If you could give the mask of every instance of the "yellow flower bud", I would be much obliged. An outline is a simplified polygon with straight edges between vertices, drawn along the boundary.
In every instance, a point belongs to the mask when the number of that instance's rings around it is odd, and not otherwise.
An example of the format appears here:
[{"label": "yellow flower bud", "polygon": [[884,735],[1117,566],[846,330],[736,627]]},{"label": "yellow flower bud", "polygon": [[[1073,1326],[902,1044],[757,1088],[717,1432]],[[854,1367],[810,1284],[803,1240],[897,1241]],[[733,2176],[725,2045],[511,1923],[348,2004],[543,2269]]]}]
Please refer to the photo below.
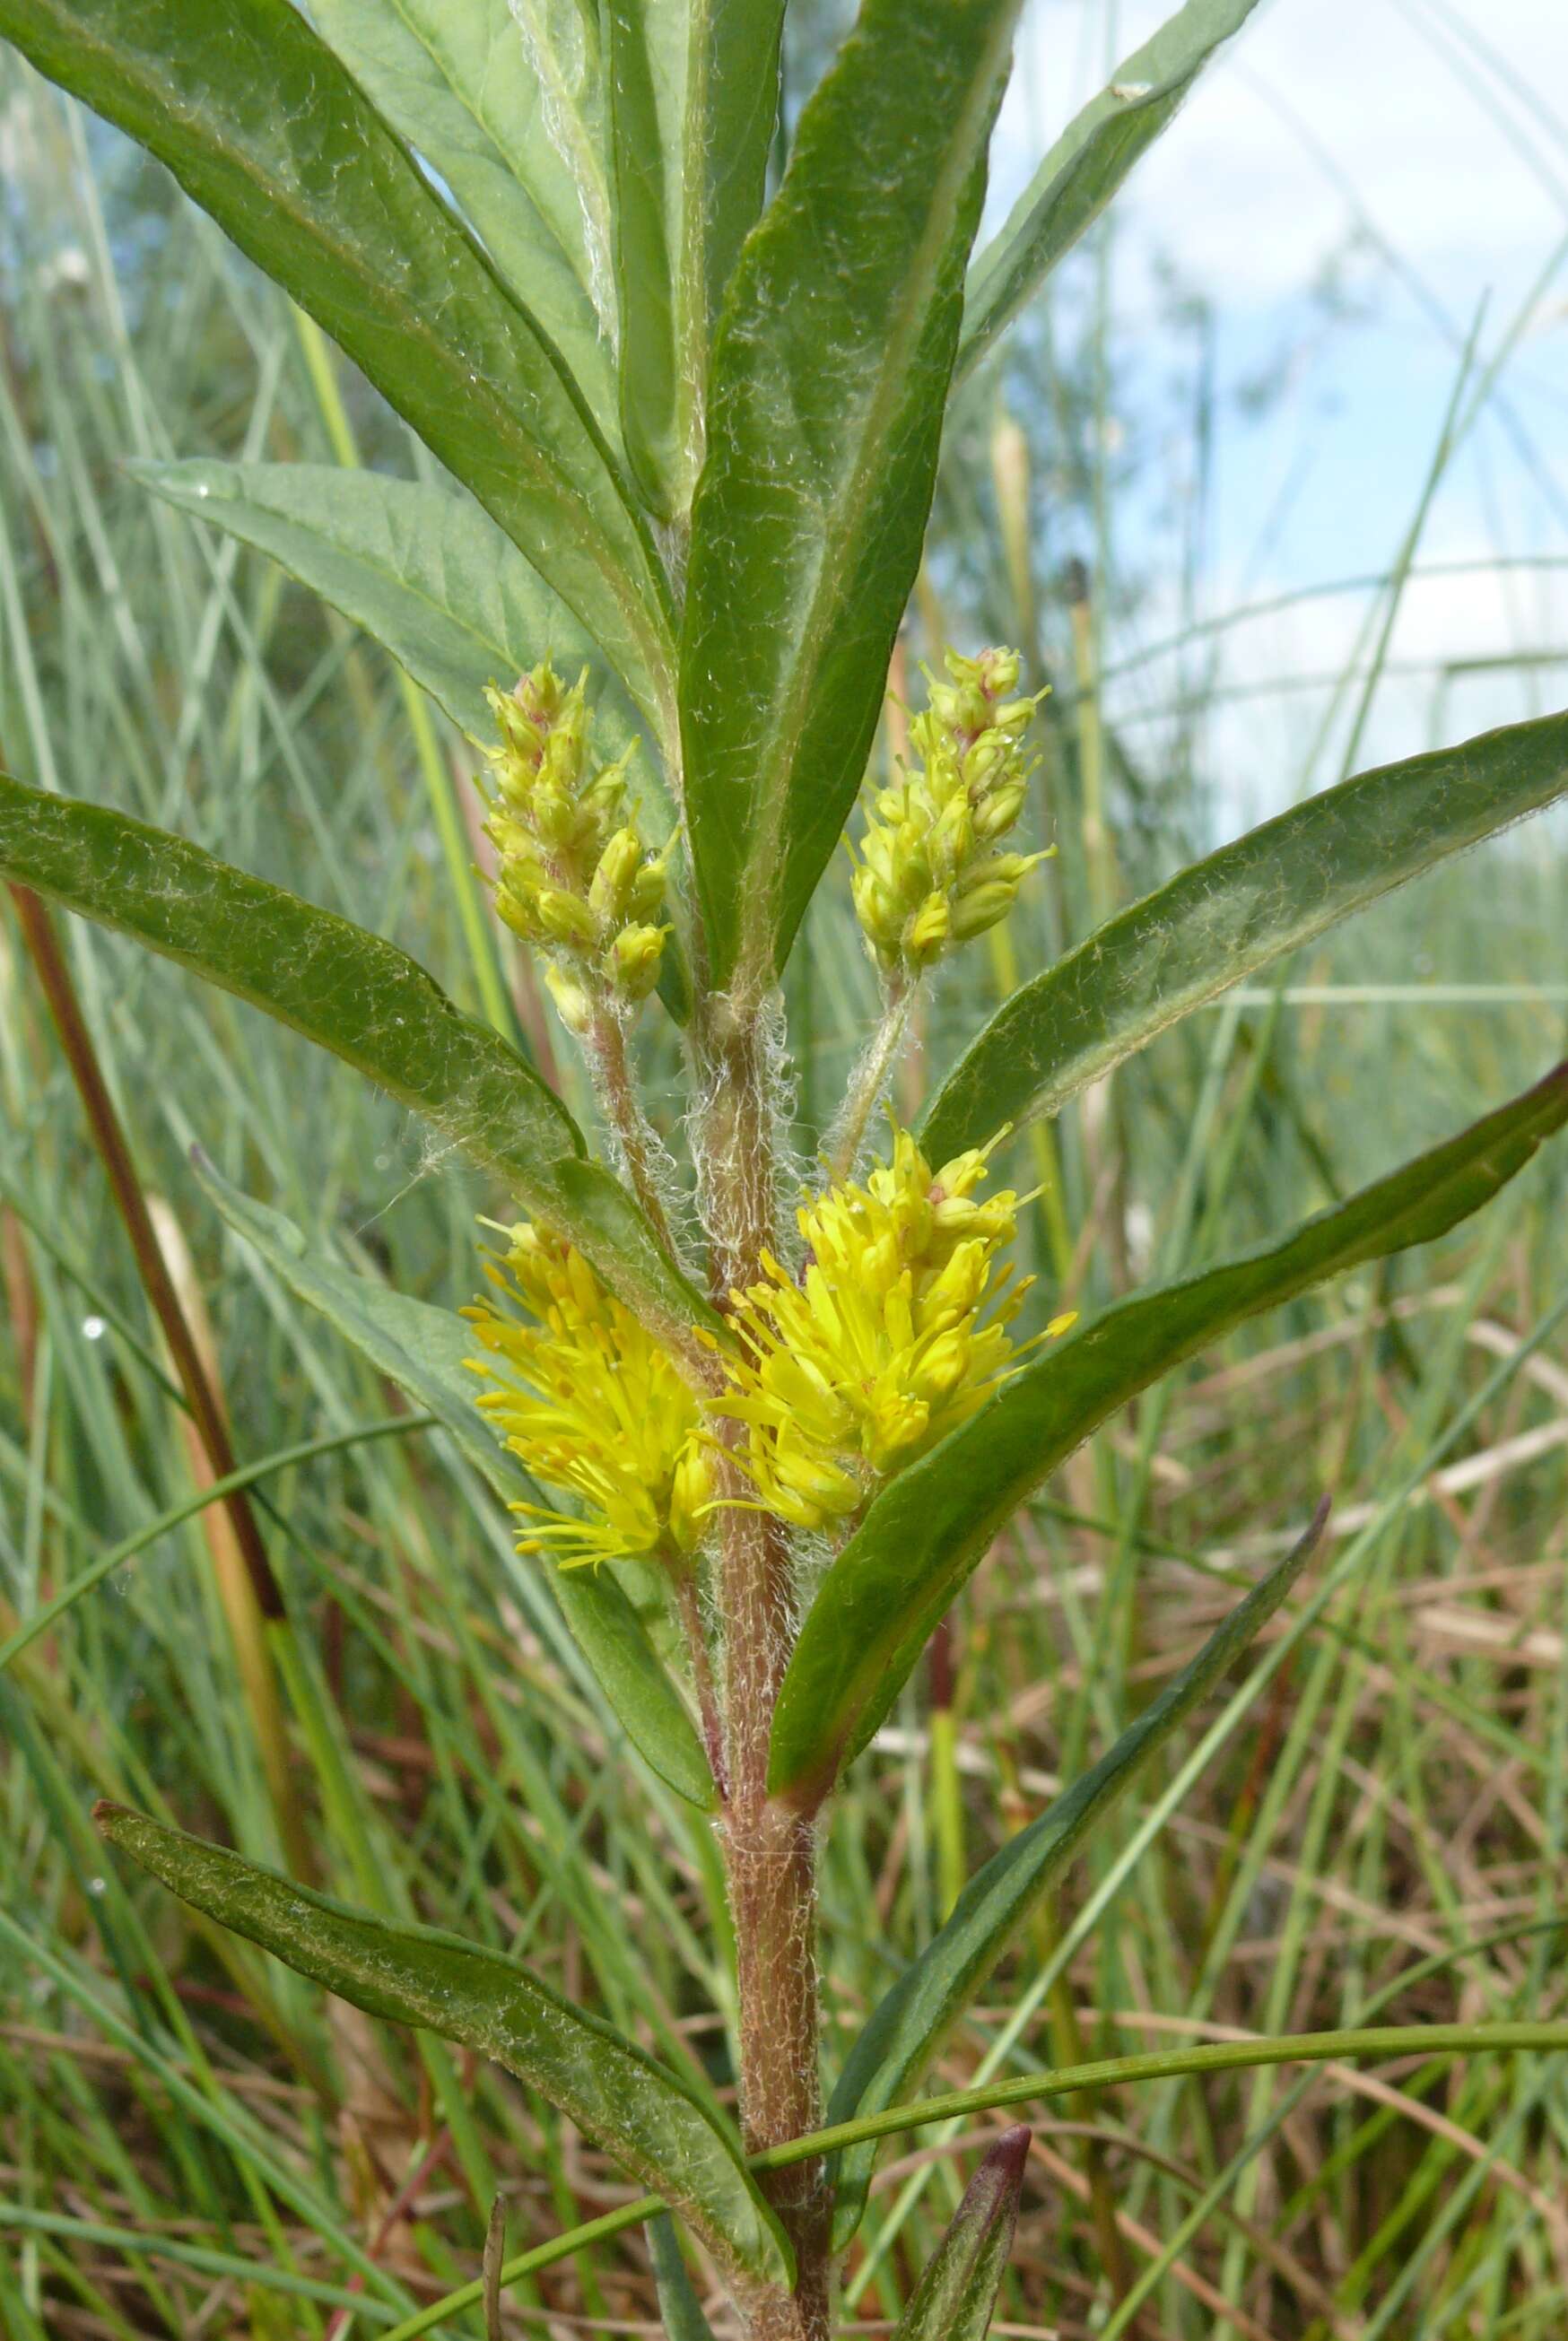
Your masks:
[{"label": "yellow flower bud", "polygon": [[[988,1248],[999,1240],[1010,1240],[1014,1230],[1010,1213],[1004,1215],[1005,1225],[992,1235],[959,1241],[929,1290],[929,1305],[939,1313],[952,1310],[965,1315],[977,1305],[986,1282]],[[972,1202],[959,1201],[955,1207],[969,1213],[971,1220],[978,1217],[980,1208]],[[952,1205],[937,1207],[936,1224],[946,1234],[942,1212]]]},{"label": "yellow flower bud", "polygon": [[581,830],[581,817],[573,797],[549,776],[538,779],[528,794],[524,816],[534,836],[547,848],[569,848],[576,843]]},{"label": "yellow flower bud", "polygon": [[614,989],[627,1000],[639,1001],[645,998],[657,985],[667,928],[629,924],[615,935],[607,955],[606,972]]},{"label": "yellow flower bud", "polygon": [[665,852],[642,862],[634,874],[631,886],[627,910],[631,917],[641,921],[650,921],[663,906],[667,879],[667,848]]},{"label": "yellow flower bud", "polygon": [[950,885],[965,863],[973,851],[975,822],[966,797],[961,794],[952,797],[942,808],[930,834],[928,859],[933,878],[940,885]]},{"label": "yellow flower bud", "polygon": [[873,1294],[885,1294],[891,1290],[904,1272],[902,1252],[898,1230],[890,1227],[865,1247],[860,1264],[862,1280],[866,1290]]},{"label": "yellow flower bud", "polygon": [[797,1526],[819,1529],[834,1519],[845,1518],[860,1508],[864,1492],[857,1479],[830,1460],[796,1447],[782,1436],[774,1449],[774,1465],[776,1484],[771,1491],[774,1504],[786,1514]]},{"label": "yellow flower bud", "polygon": [[618,922],[624,918],[630,906],[630,897],[643,857],[642,842],[634,827],[625,825],[614,832],[601,853],[589,890],[589,906],[603,921]]},{"label": "yellow flower bud", "polygon": [[882,1390],[874,1392],[870,1401],[868,1431],[863,1442],[867,1460],[879,1474],[894,1469],[924,1437],[930,1426],[931,1410],[925,1400],[911,1391]]},{"label": "yellow flower bud", "polygon": [[[1020,654],[1014,650],[994,648],[982,652],[974,662],[979,682],[987,697],[994,701],[1005,698],[1007,693],[1015,690],[1021,671]],[[1026,703],[1033,708],[1033,702]]]},{"label": "yellow flower bud", "polygon": [[952,918],[946,895],[940,892],[933,892],[927,897],[918,911],[904,929],[903,939],[904,954],[912,965],[925,965],[939,956],[952,931]]},{"label": "yellow flower bud", "polygon": [[934,1213],[934,1224],[944,1240],[957,1243],[961,1248],[974,1238],[988,1243],[1010,1240],[1015,1231],[1015,1220],[1006,1194],[981,1202],[958,1195],[937,1203]]},{"label": "yellow flower bud", "polygon": [[931,1190],[934,1200],[939,1203],[948,1197],[969,1195],[988,1175],[988,1153],[997,1141],[994,1138],[988,1148],[970,1148],[945,1161],[932,1175]]},{"label": "yellow flower bud", "polygon": [[992,843],[1012,828],[1023,810],[1027,792],[1025,781],[1019,779],[1004,782],[988,792],[974,807],[973,826],[975,838],[983,843]]},{"label": "yellow flower bud", "polygon": [[877,792],[861,843],[852,886],[856,912],[871,951],[888,976],[920,972],[946,951],[1004,917],[1032,860],[987,852],[1014,825],[1025,804],[1027,772],[1020,745],[1037,702],[1014,697],[1020,665],[1017,652],[993,648],[969,660],[950,650],[944,654],[945,682],[926,673],[929,705],[910,722],[910,742],[921,767]]},{"label": "yellow flower bud", "polygon": [[987,727],[990,718],[989,703],[984,692],[975,682],[964,678],[954,686],[933,682],[930,691],[930,702],[933,712],[945,728],[956,733],[967,735],[976,733]]},{"label": "yellow flower bud", "polygon": [[987,727],[965,752],[962,760],[962,774],[964,786],[971,798],[977,798],[1005,774],[1014,757],[1014,744],[1004,732]]},{"label": "yellow flower bud", "polygon": [[860,924],[874,949],[884,954],[897,954],[904,923],[903,913],[888,890],[868,864],[862,864],[854,872],[851,889]]},{"label": "yellow flower bud", "polygon": [[554,941],[576,950],[591,949],[598,936],[598,925],[585,902],[560,889],[547,886],[538,889],[534,897],[534,907],[544,931]]},{"label": "yellow flower bud", "polygon": [[568,1031],[580,1036],[588,1030],[593,1019],[592,1003],[581,982],[561,964],[554,961],[544,969],[544,981],[558,1012]]},{"label": "yellow flower bud", "polygon": [[1006,917],[1016,896],[1016,882],[993,880],[975,885],[954,903],[950,926],[954,941],[961,942],[974,939]]},{"label": "yellow flower bud", "polygon": [[634,823],[624,816],[627,758],[594,769],[588,748],[587,670],[568,691],[545,660],[505,695],[492,688],[485,693],[502,736],[499,745],[487,752],[495,785],[485,826],[499,860],[494,895],[498,912],[514,931],[533,942],[601,963],[593,978],[584,970],[557,977],[551,986],[570,1028],[580,1031],[592,1016],[594,985],[607,983],[627,1001],[643,998],[656,983],[664,930],[653,923],[664,895],[664,860],[648,860]]},{"label": "yellow flower bud", "polygon": [[707,1449],[699,1433],[689,1436],[676,1460],[671,1479],[668,1515],[670,1536],[678,1551],[688,1556],[696,1552],[704,1540],[708,1524],[704,1511],[713,1500],[713,1479]]},{"label": "yellow flower bud", "polygon": [[1000,853],[983,858],[972,862],[958,882],[955,892],[960,897],[992,883],[1001,882],[1014,887],[1043,855],[1025,856],[1015,853]]},{"label": "yellow flower bud", "polygon": [[626,792],[626,769],[630,754],[629,750],[625,755],[602,769],[581,792],[581,802],[593,814],[604,837],[618,820]]},{"label": "yellow flower bud", "polygon": [[528,894],[514,892],[510,888],[497,889],[494,898],[495,911],[509,929],[522,940],[532,944],[541,944],[548,940],[533,909],[533,897]]},{"label": "yellow flower bud", "polygon": [[965,1335],[955,1329],[940,1333],[926,1349],[913,1370],[913,1387],[917,1395],[928,1400],[949,1398],[964,1380],[969,1364],[970,1344]]}]

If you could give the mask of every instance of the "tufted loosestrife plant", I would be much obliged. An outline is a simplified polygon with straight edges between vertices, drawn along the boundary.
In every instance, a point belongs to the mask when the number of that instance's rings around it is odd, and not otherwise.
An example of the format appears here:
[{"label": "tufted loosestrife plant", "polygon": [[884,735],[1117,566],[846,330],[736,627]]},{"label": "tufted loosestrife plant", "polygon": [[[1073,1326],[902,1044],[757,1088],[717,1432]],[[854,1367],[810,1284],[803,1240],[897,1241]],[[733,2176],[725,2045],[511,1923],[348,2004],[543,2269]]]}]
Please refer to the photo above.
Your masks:
[{"label": "tufted loosestrife plant", "polygon": [[[470,742],[493,866],[494,948],[532,954],[597,1106],[591,1142],[508,1021],[469,1015],[394,945],[100,803],[0,777],[0,863],[45,953],[36,896],[129,933],[333,1050],[469,1156],[495,1197],[486,1295],[457,1314],[371,1284],[204,1170],[214,1207],[430,1413],[508,1505],[593,1678],[616,1760],[650,1768],[714,1831],[734,1940],[733,2117],[720,2093],[486,1948],[347,1908],[245,1858],[117,1808],[99,1814],[108,1838],[187,1901],[376,2017],[431,2027],[515,2073],[642,2184],[722,2283],[744,2341],[824,2341],[881,2135],[918,2118],[921,2076],[1077,1847],[1291,1592],[1321,1518],[1084,1778],[974,1876],[938,1933],[870,2013],[824,2107],[816,1864],[840,1778],[875,1736],[996,1532],[1115,1410],[1247,1320],[1357,1264],[1440,1237],[1490,1199],[1568,1117],[1565,1069],[1346,1200],[1242,1255],[1086,1313],[1015,1267],[1026,1205],[1008,1151],[1184,1015],[1423,870],[1554,800],[1568,783],[1568,719],[1555,715],[1354,776],[1230,842],[1037,963],[899,1121],[884,1111],[922,994],[1036,887],[1078,786],[1069,756],[1031,762],[1051,702],[1015,650],[936,644],[904,749],[869,766],[921,558],[948,404],[1160,131],[1252,0],[1190,0],[1061,135],[996,237],[976,254],[992,129],[1010,71],[1018,0],[870,0],[814,89],[780,118],[781,0],[0,0],[0,35],[153,153],[341,348],[429,451],[418,475],[198,460],[135,467],[148,489],[274,556],[388,646]],[[819,887],[855,919],[881,1000],[817,1161],[796,1154],[784,977]],[[982,2341],[1006,2256],[1030,2141],[1002,2134],[904,2311],[903,2341]],[[661,2296],[674,2341],[706,2330],[669,2226],[653,2229]],[[684,1071],[680,1112],[643,1086],[654,1022]]]}]

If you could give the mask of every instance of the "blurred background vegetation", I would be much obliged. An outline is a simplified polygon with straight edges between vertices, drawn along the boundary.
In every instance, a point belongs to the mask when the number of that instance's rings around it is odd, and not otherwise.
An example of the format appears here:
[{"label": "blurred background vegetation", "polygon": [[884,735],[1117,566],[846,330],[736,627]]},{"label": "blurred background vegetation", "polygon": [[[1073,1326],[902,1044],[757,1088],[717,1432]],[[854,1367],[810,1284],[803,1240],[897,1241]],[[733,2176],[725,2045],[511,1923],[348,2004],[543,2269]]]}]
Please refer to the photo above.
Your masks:
[{"label": "blurred background vegetation", "polygon": [[[1084,1867],[950,2047],[932,2086],[1174,2039],[1423,2017],[1563,2014],[1568,1909],[1568,1306],[1563,1159],[1551,1151],[1462,1237],[1277,1312],[1101,1436],[1001,1540],[834,1823],[825,1883],[828,2007],[851,2023],[930,1932],[954,1882],[1106,1743],[1326,1489],[1335,1500],[1326,1602],[1296,1613],[1213,1712],[1215,1744],[1189,1791],[1183,1748]],[[1343,229],[1269,325],[1237,325],[1226,284],[1193,276],[1181,211],[1144,216],[1134,263],[1101,231],[964,393],[945,457],[926,568],[894,685],[947,643],[1015,642],[1050,683],[1034,814],[1047,880],[942,991],[899,1081],[915,1099],[997,995],[1191,855],[1351,769],[1560,700],[1568,625],[1550,588],[1568,567],[1562,369],[1541,376],[1538,305],[1490,317],[1473,344],[1412,294],[1413,265],[1343,188]],[[371,2334],[473,2274],[495,2196],[515,2247],[624,2198],[619,2177],[522,2089],[429,2042],[369,2022],[105,1866],[85,1809],[112,1794],[269,1859],[283,1854],[241,1684],[224,1515],[211,1509],[145,1543],[0,1677],[0,2330],[10,2337]],[[160,171],[7,58],[0,62],[0,738],[11,770],[143,815],[396,939],[554,1069],[590,1119],[554,1026],[511,944],[475,917],[474,755],[376,652],[266,563],[151,500],[123,459],[175,453],[360,461],[412,473],[428,459]],[[713,1849],[682,1808],[624,1747],[505,1522],[441,1439],[415,1430],[282,1468],[260,1484],[270,1548],[305,1656],[285,1688],[292,1793],[322,1883],[528,1957],[576,1997],[723,2081],[729,2001]],[[1549,2063],[1333,2072],[1157,2087],[1047,2110],[996,2330],[1035,2336],[1556,2336],[1568,2328],[1568,2077]],[[1502,840],[1162,1041],[1030,1151],[1018,1183],[1047,1182],[1028,1216],[1052,1305],[1087,1304],[1238,1249],[1524,1086],[1562,1052],[1568,1020],[1564,832],[1560,821]],[[386,1424],[396,1396],[224,1232],[187,1169],[194,1146],[360,1270],[454,1307],[476,1284],[476,1214],[508,1206],[353,1076],[224,996],[111,936],[74,929],[68,950],[106,1075],[225,1395],[240,1459]],[[200,1456],[16,939],[0,916],[0,1634],[115,1546],[189,1499]],[[1380,557],[1358,562],[1367,515],[1345,506],[1344,564],[1281,573],[1284,528],[1256,454],[1331,429],[1335,367],[1403,304],[1409,426],[1399,439],[1410,482]],[[829,879],[789,973],[808,1160],[874,1005],[846,872]],[[959,2190],[959,2139],[925,2133],[884,2159],[843,2316],[848,2331],[880,2330]],[[1005,126],[999,177],[1146,27],[1108,5],[1048,6]],[[522,2286],[504,2330],[656,2329],[645,2257],[634,2237]],[[1568,133],[1541,118],[1527,33],[1477,65],[1468,20],[1424,13],[1472,62],[1466,100],[1558,189],[1568,225]],[[1460,586],[1454,640],[1401,648],[1411,600],[1438,576]],[[808,10],[797,27],[787,88],[798,92],[827,55],[842,12]],[[1433,514],[1485,510],[1493,538],[1434,559]],[[677,1092],[668,1028],[645,1041],[651,1097],[670,1128]],[[1518,587],[1507,638],[1463,625],[1503,576]],[[1381,515],[1402,487],[1378,454],[1366,501]],[[1041,62],[1070,35],[1076,85]],[[1170,134],[1201,142],[1205,95]]]}]

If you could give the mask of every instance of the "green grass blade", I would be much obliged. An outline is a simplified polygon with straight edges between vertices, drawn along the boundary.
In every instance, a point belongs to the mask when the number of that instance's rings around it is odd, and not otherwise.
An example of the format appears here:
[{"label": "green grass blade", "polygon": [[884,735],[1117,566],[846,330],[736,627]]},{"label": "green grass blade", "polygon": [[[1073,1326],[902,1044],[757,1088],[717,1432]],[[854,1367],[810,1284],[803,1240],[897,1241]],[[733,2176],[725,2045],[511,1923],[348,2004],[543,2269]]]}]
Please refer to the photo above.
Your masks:
[{"label": "green grass blade", "polygon": [[464,732],[483,741],[494,738],[495,725],[483,694],[487,682],[506,689],[547,652],[572,676],[586,662],[608,683],[595,694],[595,740],[607,757],[620,754],[638,732],[635,713],[586,631],[478,504],[451,489],[323,464],[135,462],[125,467],[165,501],[265,553],[383,644]]},{"label": "green grass blade", "polygon": [[662,2212],[648,2220],[646,2229],[662,2319],[668,2341],[713,2341],[711,2329],[682,2256],[673,2221],[667,2213]]},{"label": "green grass blade", "polygon": [[584,1158],[583,1141],[565,1109],[503,1038],[463,1014],[416,962],[384,939],[215,859],[185,841],[109,810],[35,790],[0,774],[0,873],[102,924],[115,927],[257,1006],[368,1075],[400,1102],[424,1116],[505,1181],[526,1209],[564,1230],[645,1320],[679,1340],[709,1311],[667,1257],[633,1200],[604,1167]]},{"label": "green grass blade", "polygon": [[1184,1280],[1124,1300],[1024,1368],[984,1409],[888,1487],[823,1579],[791,1659],[775,1712],[770,1771],[774,1792],[811,1804],[873,1736],[909,1675],[927,1638],[1006,1519],[1115,1409],[1244,1320],[1355,1265],[1437,1238],[1490,1200],[1568,1118],[1568,1062],[1526,1093],[1344,1203],[1313,1217],[1284,1239]]},{"label": "green grass blade", "polygon": [[857,27],[804,112],[784,184],[747,243],[725,302],[714,362],[707,459],[695,503],[681,672],[688,820],[714,984],[754,993],[772,983],[853,804],[881,707],[890,652],[918,567],[960,318],[963,274],[984,196],[987,141],[1008,71],[1014,0],[867,0]]},{"label": "green grass blade", "polygon": [[1102,213],[1143,154],[1161,135],[1215,51],[1244,24],[1257,0],[1188,0],[1144,45],[1123,61],[1108,87],[1077,114],[1046,156],[999,234],[978,257],[970,274],[957,370],[965,373],[979,361],[1032,294]]},{"label": "green grass blade", "polygon": [[1017,2125],[1004,2133],[983,2158],[937,2250],[923,2274],[893,2336],[893,2341],[985,2341],[1013,2241],[1031,2137],[1028,2127]]},{"label": "green grass blade", "polygon": [[[998,1851],[971,1879],[941,1930],[887,1992],[856,2040],[829,2104],[828,2119],[835,2123],[901,2101],[914,2087],[949,2029],[974,1998],[1025,1918],[1075,1857],[1089,1831],[1104,1818],[1150,1759],[1240,1657],[1282,1602],[1319,1541],[1327,1509],[1325,1501],[1303,1539],[1222,1621],[1195,1656],[1094,1766]],[[872,2140],[844,2154],[836,2172],[834,2249],[846,2248],[863,2215],[877,2147]]]},{"label": "green grass blade", "polygon": [[312,314],[496,520],[587,625],[617,671],[658,697],[668,683],[668,599],[651,543],[551,345],[345,68],[288,0],[0,0],[0,28],[37,66],[155,153],[244,251]]},{"label": "green grass blade", "polygon": [[1072,1096],[1203,1002],[1436,863],[1553,802],[1568,789],[1568,714],[1500,728],[1461,744],[1353,776],[1221,848],[1101,927],[1068,955],[1017,991],[980,1033],[934,1097],[923,1118],[923,1141],[938,1161],[993,1136],[1000,1127],[1055,1112]]},{"label": "green grass blade", "polygon": [[373,2017],[430,2030],[492,2058],[534,2087],[681,2213],[731,2276],[777,2284],[792,2280],[789,2246],[720,2117],[678,2077],[505,1957],[436,1929],[389,1922],[355,1910],[228,1852],[118,1806],[99,1802],[94,1818],[108,1840],[193,1906]]},{"label": "green grass blade", "polygon": [[[575,8],[513,8],[503,0],[315,0],[313,21],[388,123],[422,155],[447,186],[506,281],[537,318],[581,389],[607,440],[616,435],[613,307],[604,244],[607,210],[597,59],[583,12]],[[525,45],[523,22],[539,28]]]},{"label": "green grass blade", "polygon": [[621,346],[621,416],[627,453],[649,503],[667,519],[688,512],[703,460],[704,402],[713,326],[743,241],[762,208],[766,164],[777,122],[782,0],[610,0],[604,11],[615,192],[614,221]]},{"label": "green grass blade", "polygon": [[964,2118],[993,2109],[1080,2095],[1091,2090],[1174,2077],[1274,2067],[1286,2064],[1470,2054],[1568,2054],[1568,2021],[1527,2020],[1473,2023],[1442,2022],[1268,2036],[1100,2059],[989,2082],[971,2089],[949,2092],[814,2132],[751,2157],[751,2167],[763,2172],[789,2167],[862,2141]]},{"label": "green grass blade", "polygon": [[429,1425],[430,1417],[401,1415],[385,1420],[300,1442],[251,1462],[208,1483],[141,1529],[99,1554],[96,1559],[30,1612],[0,1644],[0,1674],[4,1674],[34,1642],[90,1592],[174,1528],[236,1490],[253,1486],[270,1475],[315,1458],[383,1439],[406,1437]]},{"label": "green grass blade", "polygon": [[[411,1298],[370,1277],[357,1275],[309,1246],[301,1231],[283,1214],[239,1193],[202,1159],[195,1175],[228,1225],[260,1254],[297,1296],[324,1316],[378,1369],[437,1419],[502,1500],[511,1502],[523,1491],[518,1464],[504,1452],[475,1404],[481,1380],[464,1363],[476,1350],[470,1329],[457,1314]],[[629,1598],[608,1571],[546,1571],[546,1580],[614,1712],[645,1760],[678,1793],[704,1810],[714,1801],[711,1772],[694,1726]]]}]

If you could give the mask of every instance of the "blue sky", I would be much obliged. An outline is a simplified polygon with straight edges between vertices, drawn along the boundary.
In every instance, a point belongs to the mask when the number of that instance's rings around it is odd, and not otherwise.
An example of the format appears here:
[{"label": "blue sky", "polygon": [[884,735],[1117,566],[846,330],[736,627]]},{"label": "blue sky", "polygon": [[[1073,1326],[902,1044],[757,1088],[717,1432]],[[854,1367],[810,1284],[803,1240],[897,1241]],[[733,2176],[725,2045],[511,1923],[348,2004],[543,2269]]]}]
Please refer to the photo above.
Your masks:
[{"label": "blue sky", "polygon": [[[1423,530],[1419,561],[1492,563],[1497,554],[1559,558],[1561,571],[1485,569],[1411,583],[1390,646],[1394,664],[1429,663],[1431,672],[1387,682],[1372,705],[1360,762],[1568,702],[1568,663],[1518,675],[1435,673],[1442,662],[1568,646],[1568,0],[1264,0],[1125,189],[1118,214],[1114,304],[1124,366],[1170,367],[1151,267],[1162,250],[1214,305],[1221,406],[1209,610],[1389,566],[1410,526],[1453,393],[1463,344],[1485,300],[1478,349],[1481,369],[1523,319],[1524,330],[1498,382],[1514,420],[1484,412],[1439,485]],[[1003,213],[1061,123],[1104,78],[1105,0],[1034,0],[994,156],[992,210]],[[1309,774],[1303,760],[1323,698],[1297,692],[1239,702],[1222,718],[1214,749],[1232,786],[1266,768],[1265,800],[1336,777],[1332,737]],[[1226,634],[1225,680],[1250,686],[1272,675],[1333,671],[1352,649],[1367,601],[1344,594]],[[1245,422],[1230,394],[1282,351],[1297,353],[1283,392],[1261,422]],[[1337,256],[1353,312],[1324,331],[1313,286]],[[1114,13],[1114,54],[1126,55],[1166,11],[1126,0]],[[1155,667],[1124,691],[1169,689]],[[1159,580],[1143,638],[1162,631]]]}]

